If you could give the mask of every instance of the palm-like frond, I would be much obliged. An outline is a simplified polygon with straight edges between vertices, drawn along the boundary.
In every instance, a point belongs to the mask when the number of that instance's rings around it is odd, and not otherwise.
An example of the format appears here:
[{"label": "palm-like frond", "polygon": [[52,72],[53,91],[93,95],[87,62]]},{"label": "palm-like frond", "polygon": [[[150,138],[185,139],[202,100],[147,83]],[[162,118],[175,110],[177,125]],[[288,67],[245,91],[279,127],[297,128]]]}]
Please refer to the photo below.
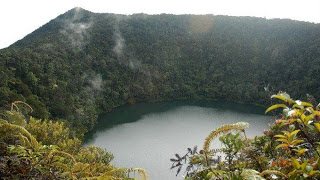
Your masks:
[{"label": "palm-like frond", "polygon": [[149,180],[149,179],[148,175],[145,169],[139,168],[131,168],[133,169],[129,169],[129,171],[133,171],[138,172],[139,176],[140,176],[140,180]]},{"label": "palm-like frond", "polygon": [[264,178],[260,175],[258,171],[251,169],[244,169],[241,174],[241,176],[243,179],[250,180],[265,180],[265,178]]},{"label": "palm-like frond", "polygon": [[17,130],[27,138],[23,138],[26,142],[30,142],[31,148],[36,149],[34,150],[38,150],[39,148],[39,144],[37,140],[23,127],[18,125],[7,123],[2,123],[4,124],[0,124],[0,128],[7,129],[13,129]]},{"label": "palm-like frond", "polygon": [[16,111],[19,111],[20,110],[18,106],[16,105],[18,104],[22,104],[28,107],[31,111],[32,112],[33,112],[33,108],[28,104],[22,101],[14,101],[13,103],[12,101],[11,108],[11,113],[14,109],[15,107]]},{"label": "palm-like frond", "polygon": [[70,158],[70,160],[71,158],[73,162],[76,163],[76,161],[74,157],[70,154],[62,151],[59,151],[55,149],[53,149],[53,151],[52,149],[48,155],[48,157],[52,157],[54,153],[55,154],[61,154],[66,156]]},{"label": "palm-like frond", "polygon": [[213,131],[207,136],[203,145],[203,149],[205,152],[209,152],[210,143],[218,136],[221,134],[223,134],[227,133],[231,131],[242,131],[246,128],[249,127],[249,123],[245,122],[239,122],[234,124],[228,125],[224,125]]},{"label": "palm-like frond", "polygon": [[264,177],[262,176],[271,175],[276,175],[281,176],[287,178],[288,178],[286,175],[279,171],[275,170],[266,170],[262,172],[261,171],[260,176]]}]

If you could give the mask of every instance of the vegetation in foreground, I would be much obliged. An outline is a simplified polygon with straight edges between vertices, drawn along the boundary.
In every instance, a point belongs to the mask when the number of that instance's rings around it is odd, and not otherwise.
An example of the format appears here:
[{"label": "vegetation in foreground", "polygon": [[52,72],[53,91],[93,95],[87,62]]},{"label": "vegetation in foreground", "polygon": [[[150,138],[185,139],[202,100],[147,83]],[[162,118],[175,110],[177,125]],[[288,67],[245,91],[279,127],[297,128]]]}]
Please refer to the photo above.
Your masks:
[{"label": "vegetation in foreground", "polygon": [[[287,179],[291,180],[310,179],[320,179],[320,173],[319,139],[320,127],[320,116],[319,105],[292,99],[286,92],[271,96],[284,102],[267,108],[266,113],[277,109],[282,108],[282,114],[276,117],[275,123],[269,129],[265,131],[263,136],[258,136],[253,139],[248,139],[245,133],[248,123],[242,122],[223,126],[211,132],[205,140],[202,150],[198,152],[196,147],[192,149],[188,147],[188,152],[182,156],[176,154],[176,158],[170,159],[173,163],[172,168],[177,168],[178,175],[185,166],[185,179],[199,180],[254,179],[260,180],[267,179]],[[29,105],[22,102],[18,101],[12,103],[11,110],[5,112],[0,120],[0,173],[2,179],[105,179],[135,179],[134,172],[138,173],[141,179],[149,179],[144,169],[136,168],[131,169],[123,168],[118,168],[109,163],[114,159],[112,154],[98,147],[93,146],[81,147],[83,135],[76,133],[68,128],[68,124],[64,122],[56,122],[48,120],[41,121],[27,115],[32,109]],[[209,147],[218,136],[223,145],[221,149],[213,149]]]},{"label": "vegetation in foreground", "polygon": [[149,178],[144,169],[138,168],[129,169],[125,168],[118,168],[110,163],[114,157],[112,154],[96,146],[81,147],[83,134],[75,136],[73,131],[69,129],[67,124],[63,122],[58,122],[47,120],[42,121],[32,117],[26,118],[26,114],[33,110],[29,105],[20,101],[12,103],[11,110],[4,113],[0,119],[0,175],[1,179],[35,179],[39,180],[58,179],[84,179],[111,180],[134,179],[135,173],[139,174],[141,180],[145,180]]},{"label": "vegetation in foreground", "polygon": [[[263,136],[258,136],[253,139],[246,138],[245,129],[250,124],[243,122],[229,125],[225,125],[211,132],[205,140],[202,150],[199,153],[196,146],[194,149],[188,148],[188,152],[182,156],[175,154],[176,157],[171,159],[173,163],[171,168],[177,168],[177,176],[185,167],[185,179],[200,180],[225,180],[229,179],[238,180],[248,179],[250,180],[281,179],[298,180],[305,179],[320,179],[320,160],[319,156],[320,144],[320,109],[319,105],[314,104],[297,100],[293,101],[287,93],[280,93],[270,97],[281,100],[282,104],[277,104],[270,107],[265,111],[267,113],[282,107],[282,114],[279,116],[275,116],[275,123],[270,126],[270,129],[265,131]],[[222,149],[211,149],[210,145],[218,136],[222,145]]]}]

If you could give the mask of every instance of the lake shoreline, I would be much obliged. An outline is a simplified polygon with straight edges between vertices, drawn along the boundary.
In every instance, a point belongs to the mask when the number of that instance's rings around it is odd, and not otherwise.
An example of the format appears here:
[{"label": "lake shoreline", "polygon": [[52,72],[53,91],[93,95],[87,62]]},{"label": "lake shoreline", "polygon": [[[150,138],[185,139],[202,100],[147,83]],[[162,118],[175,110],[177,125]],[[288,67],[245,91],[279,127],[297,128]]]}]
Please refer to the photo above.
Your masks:
[{"label": "lake shoreline", "polygon": [[245,121],[250,123],[250,127],[247,132],[248,137],[253,137],[257,135],[263,134],[263,129],[267,129],[270,118],[264,114],[265,109],[257,106],[226,101],[198,100],[187,100],[181,99],[179,100],[169,100],[158,102],[139,102],[133,105],[126,104],[126,105],[116,108],[111,112],[101,115],[98,123],[94,129],[86,135],[84,145],[93,145],[105,148],[110,152],[114,154],[116,158],[112,163],[119,167],[140,167],[146,169],[152,178],[156,180],[165,179],[176,179],[174,173],[168,170],[171,165],[169,160],[174,153],[184,153],[188,147],[192,147],[197,144],[200,147],[206,136],[213,130],[225,124],[232,124],[241,121]]},{"label": "lake shoreline", "polygon": [[[239,104],[246,105],[251,105],[264,108],[266,109],[269,107],[266,105],[255,103],[251,103],[240,101],[236,101],[221,99],[202,98],[175,98],[171,99],[169,98],[167,99],[150,100],[138,101],[137,101],[132,104],[128,102],[127,102],[123,104],[118,105],[110,109],[105,111],[104,113],[100,113],[98,116],[104,115],[111,112],[120,107],[128,105],[135,105],[141,103],[155,103],[171,101],[189,100],[192,101],[222,101]],[[87,131],[90,132],[90,131],[91,130]],[[98,119],[99,121],[99,118]]]}]

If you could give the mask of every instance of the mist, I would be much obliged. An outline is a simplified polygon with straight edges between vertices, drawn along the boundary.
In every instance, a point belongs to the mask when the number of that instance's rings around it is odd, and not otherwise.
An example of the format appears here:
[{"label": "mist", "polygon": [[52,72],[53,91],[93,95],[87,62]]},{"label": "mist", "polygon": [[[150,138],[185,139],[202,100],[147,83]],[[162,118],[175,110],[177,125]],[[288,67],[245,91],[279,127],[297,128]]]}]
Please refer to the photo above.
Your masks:
[{"label": "mist", "polygon": [[84,22],[80,20],[84,17],[84,12],[85,11],[80,8],[75,8],[75,10],[73,16],[69,19],[64,20],[63,22],[64,26],[60,33],[67,37],[67,38],[71,44],[75,49],[81,50],[85,44],[89,41],[90,37],[88,30],[92,27],[93,23],[92,18],[89,18],[89,20],[85,20],[88,22]]}]

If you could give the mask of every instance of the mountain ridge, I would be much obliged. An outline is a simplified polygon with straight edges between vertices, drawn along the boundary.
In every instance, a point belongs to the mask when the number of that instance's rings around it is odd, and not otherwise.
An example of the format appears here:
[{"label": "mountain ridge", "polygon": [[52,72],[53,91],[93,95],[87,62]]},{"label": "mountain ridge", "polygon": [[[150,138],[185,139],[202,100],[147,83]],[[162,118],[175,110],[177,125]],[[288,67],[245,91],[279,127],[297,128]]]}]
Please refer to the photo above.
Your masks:
[{"label": "mountain ridge", "polygon": [[320,98],[318,93],[320,85],[316,78],[319,74],[320,50],[320,25],[292,20],[268,20],[263,18],[219,16],[211,15],[172,15],[168,14],[154,15],[139,14],[125,15],[106,13],[95,13],[79,8],[74,8],[50,21],[24,38],[5,49],[0,50],[0,93],[3,109],[14,100],[20,100],[25,101],[39,110],[32,115],[40,118],[67,119],[76,127],[83,127],[89,129],[93,127],[99,114],[126,103],[136,101],[156,101],[164,99],[222,99],[249,103],[268,104],[269,93],[275,93],[280,90],[287,91],[295,97],[302,98],[308,93]]},{"label": "mountain ridge", "polygon": [[32,35],[31,36],[38,31],[43,29],[44,27],[45,26],[50,24],[58,19],[69,17],[75,15],[75,13],[84,12],[87,14],[94,15],[106,15],[125,16],[152,16],[166,15],[181,16],[205,16],[222,17],[226,17],[237,18],[242,19],[240,18],[249,19],[247,18],[252,19],[267,21],[271,22],[272,21],[284,21],[282,22],[288,21],[291,23],[302,23],[318,25],[320,23],[315,23],[311,22],[303,21],[296,20],[284,18],[276,18],[268,19],[260,17],[246,16],[234,16],[224,15],[204,14],[199,15],[197,14],[168,14],[164,13],[158,14],[135,13],[130,15],[121,14],[113,13],[98,13],[92,12],[81,7],[75,7],[73,8],[51,20],[47,23],[43,25],[27,35],[23,38],[10,45],[10,46],[6,48],[9,48],[21,43],[18,42],[25,41],[25,38],[31,38],[28,36]]}]

